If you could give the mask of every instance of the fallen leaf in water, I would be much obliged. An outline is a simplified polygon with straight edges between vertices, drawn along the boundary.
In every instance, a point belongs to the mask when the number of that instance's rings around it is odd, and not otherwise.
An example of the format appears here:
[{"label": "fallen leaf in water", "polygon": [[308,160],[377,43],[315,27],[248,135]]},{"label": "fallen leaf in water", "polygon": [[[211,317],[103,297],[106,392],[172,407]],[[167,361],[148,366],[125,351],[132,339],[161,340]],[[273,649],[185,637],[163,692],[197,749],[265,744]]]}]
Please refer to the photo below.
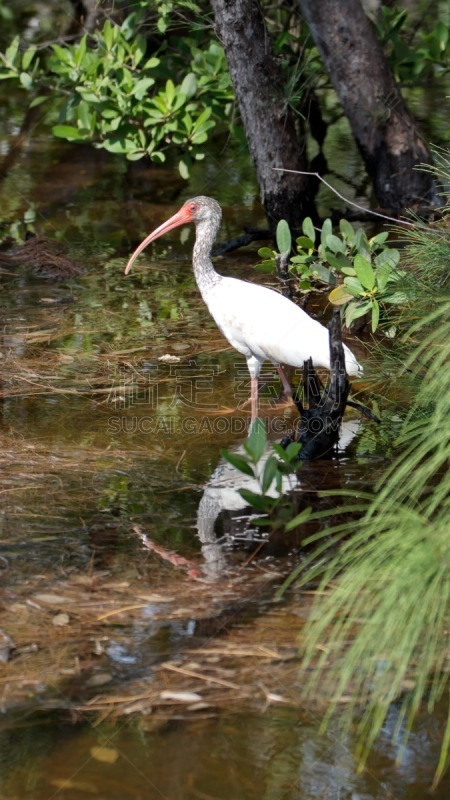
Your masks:
[{"label": "fallen leaf in water", "polygon": [[149,602],[160,603],[165,603],[173,601],[176,598],[173,596],[167,596],[169,595],[164,596],[160,594],[140,592],[136,592],[135,597],[145,600]]},{"label": "fallen leaf in water", "polygon": [[115,763],[119,757],[119,753],[116,749],[107,747],[99,746],[95,746],[90,749],[90,753],[92,757],[98,761],[111,764]]},{"label": "fallen leaf in water", "polygon": [[59,595],[47,594],[35,594],[35,600],[44,603],[55,605],[57,605],[68,602],[67,598]]},{"label": "fallen leaf in water", "polygon": [[177,691],[163,690],[160,694],[161,699],[166,700],[171,700],[183,703],[195,703],[201,701],[202,699],[200,695],[194,692],[184,691]]},{"label": "fallen leaf in water", "polygon": [[110,682],[112,678],[111,674],[107,673],[99,673],[92,676],[86,683],[86,687],[98,687]]},{"label": "fallen leaf in water", "polygon": [[177,356],[170,354],[165,354],[159,357],[158,356],[158,361],[165,363],[177,363],[181,361],[181,358]]},{"label": "fallen leaf in water", "polygon": [[197,711],[204,710],[212,708],[211,704],[203,701],[201,702],[194,703],[188,706],[187,710],[190,711]]},{"label": "fallen leaf in water", "polygon": [[12,639],[6,634],[0,630],[0,662],[5,663],[9,660],[11,651],[14,647]]},{"label": "fallen leaf in water", "polygon": [[289,703],[290,701],[278,694],[269,692],[266,696],[267,701],[271,702],[284,703]]},{"label": "fallen leaf in water", "polygon": [[39,646],[35,643],[29,643],[31,644],[24,645],[20,647],[18,647],[16,651],[17,655],[22,655],[37,652],[39,651]]},{"label": "fallen leaf in water", "polygon": [[52,619],[53,626],[54,625],[60,627],[64,626],[68,624],[69,624],[70,619],[68,614],[61,612],[63,613],[56,614]]},{"label": "fallen leaf in water", "polygon": [[179,352],[190,348],[191,346],[190,344],[184,343],[173,343],[171,346],[173,349]]}]

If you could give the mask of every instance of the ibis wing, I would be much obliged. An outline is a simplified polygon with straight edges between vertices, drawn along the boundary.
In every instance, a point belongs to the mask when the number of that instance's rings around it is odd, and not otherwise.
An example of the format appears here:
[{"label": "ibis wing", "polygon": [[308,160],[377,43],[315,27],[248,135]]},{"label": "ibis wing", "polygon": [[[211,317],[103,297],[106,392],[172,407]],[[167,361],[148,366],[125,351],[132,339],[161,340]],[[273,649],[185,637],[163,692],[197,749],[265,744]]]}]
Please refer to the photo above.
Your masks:
[{"label": "ibis wing", "polygon": [[311,357],[317,366],[329,367],[329,351],[328,332],[320,323],[310,317],[301,309],[289,300],[277,292],[268,288],[231,278],[224,278],[214,292],[214,288],[208,293],[207,302],[210,312],[224,335],[235,348],[246,356],[253,355],[260,360],[269,360],[275,363],[283,363],[301,367],[306,359]]},{"label": "ibis wing", "polygon": [[[287,364],[296,367],[302,367],[304,361],[311,357],[315,366],[330,368],[330,359],[328,330],[287,298],[272,289],[232,278],[222,278],[219,284],[211,288],[205,299],[211,313],[220,329],[231,345],[247,357],[252,355],[261,361],[268,360],[274,363]],[[348,374],[358,374],[359,365],[349,348],[344,345]]]}]

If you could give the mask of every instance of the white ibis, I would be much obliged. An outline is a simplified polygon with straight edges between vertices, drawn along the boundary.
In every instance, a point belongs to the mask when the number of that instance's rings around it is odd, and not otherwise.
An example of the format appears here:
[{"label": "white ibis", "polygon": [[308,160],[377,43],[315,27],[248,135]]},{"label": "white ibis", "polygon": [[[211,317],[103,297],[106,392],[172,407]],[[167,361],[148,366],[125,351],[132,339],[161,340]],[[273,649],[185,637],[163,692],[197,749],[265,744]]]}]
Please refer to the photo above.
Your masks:
[{"label": "white ibis", "polygon": [[[209,256],[219,228],[222,214],[220,206],[213,198],[198,196],[186,201],[179,211],[145,238],[128,261],[124,274],[129,272],[135,260],[147,245],[174,228],[189,223],[196,224],[196,238],[193,251],[193,268],[197,284],[203,299],[220,330],[232,346],[245,356],[251,379],[251,418],[253,423],[258,414],[258,376],[263,362],[268,360],[276,366],[285,392],[290,395],[291,389],[280,364],[302,367],[305,360],[312,358],[314,366],[330,368],[330,353],[328,332],[325,327],[284,296],[272,289],[234,278],[218,275]],[[362,374],[362,368],[349,348],[344,344],[346,370],[349,375]]]}]

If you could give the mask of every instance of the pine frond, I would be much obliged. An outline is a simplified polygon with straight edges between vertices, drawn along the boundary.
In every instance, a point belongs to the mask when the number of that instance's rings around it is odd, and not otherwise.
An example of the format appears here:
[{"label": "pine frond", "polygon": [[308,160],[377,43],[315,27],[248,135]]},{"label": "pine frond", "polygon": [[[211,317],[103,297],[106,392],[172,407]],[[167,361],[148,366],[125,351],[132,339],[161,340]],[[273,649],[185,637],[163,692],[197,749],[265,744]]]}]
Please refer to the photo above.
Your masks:
[{"label": "pine frond", "polygon": [[[313,569],[302,575],[300,582],[305,583],[320,574],[320,584],[312,616],[305,633],[304,668],[312,671],[304,691],[309,695],[319,686],[328,703],[327,719],[339,705],[339,715],[346,731],[354,728],[355,720],[360,742],[359,758],[364,762],[370,748],[385,722],[391,704],[396,700],[400,708],[397,741],[400,748],[406,742],[416,713],[425,701],[431,712],[449,686],[450,666],[448,657],[450,618],[450,433],[450,300],[439,304],[432,314],[414,326],[410,336],[421,340],[408,360],[411,366],[417,358],[426,371],[415,402],[405,421],[400,435],[401,453],[386,471],[371,500],[365,501],[365,512],[359,522],[324,531],[322,540],[315,535],[316,548],[307,562]],[[448,760],[450,745],[450,716],[435,777],[440,778]],[[324,560],[328,548],[331,556]]]}]

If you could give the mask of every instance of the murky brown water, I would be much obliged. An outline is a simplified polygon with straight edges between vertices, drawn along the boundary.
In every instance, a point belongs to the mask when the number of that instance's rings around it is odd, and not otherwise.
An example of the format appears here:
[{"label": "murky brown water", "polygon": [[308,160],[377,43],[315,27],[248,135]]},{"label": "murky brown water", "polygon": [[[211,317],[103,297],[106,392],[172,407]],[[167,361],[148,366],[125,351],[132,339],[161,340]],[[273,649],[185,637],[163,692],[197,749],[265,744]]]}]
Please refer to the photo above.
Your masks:
[{"label": "murky brown water", "polygon": [[[439,746],[440,717],[421,720],[398,769],[388,735],[395,712],[363,775],[356,772],[351,742],[342,743],[332,731],[321,735],[317,717],[266,697],[276,692],[289,702],[299,675],[268,667],[264,687],[253,686],[252,703],[212,696],[204,691],[236,680],[235,663],[210,651],[214,645],[238,647],[241,626],[250,642],[252,626],[259,620],[265,647],[269,647],[273,588],[296,562],[300,543],[281,539],[266,544],[252,562],[249,517],[236,490],[245,480],[221,462],[220,449],[240,446],[248,423],[248,380],[244,360],[229,349],[200,301],[190,267],[191,240],[180,244],[178,234],[158,244],[129,278],[123,276],[124,259],[144,233],[175,210],[188,193],[215,194],[225,205],[223,240],[240,233],[242,225],[264,222],[246,160],[222,155],[197,171],[189,188],[168,173],[135,165],[127,173],[122,162],[85,148],[52,144],[37,134],[0,187],[1,235],[24,233],[23,214],[32,206],[35,232],[67,242],[71,257],[87,266],[86,274],[62,283],[35,278],[20,268],[1,277],[1,506],[0,519],[3,628],[16,647],[0,673],[0,793],[4,800],[186,798],[269,800],[423,798],[431,782]],[[299,489],[368,486],[382,470],[396,416],[394,401],[380,405],[385,419],[381,430],[350,415],[344,434],[345,458],[329,464],[302,466]],[[160,667],[163,662],[196,676],[200,706],[186,710],[186,700],[166,714],[161,700],[139,713],[108,719],[107,696],[134,698],[141,692],[176,690]],[[263,408],[271,438],[280,439],[294,412],[276,402],[277,383],[268,369]],[[222,259],[218,269],[254,279],[255,250]],[[295,594],[278,607],[280,629],[292,613],[303,621]],[[205,681],[199,649],[207,648],[213,683]],[[284,646],[295,661],[296,632]],[[168,561],[167,550],[186,560],[186,565]],[[449,786],[443,783],[434,797],[446,797]],[[366,397],[373,391],[368,368]],[[13,123],[3,120],[3,129],[13,133]],[[94,714],[89,714],[84,702],[93,702]],[[154,549],[143,547],[142,532]]]},{"label": "murky brown water", "polygon": [[[362,775],[356,775],[350,749],[330,732],[318,738],[316,721],[284,711],[255,715],[221,715],[212,719],[170,722],[154,730],[147,720],[97,728],[63,725],[50,718],[38,728],[14,729],[2,735],[2,758],[6,776],[2,783],[3,797],[39,800],[58,797],[67,800],[94,797],[110,800],[160,799],[235,798],[274,800],[363,799],[421,800],[427,796],[428,760],[438,752],[432,731],[428,731],[430,742],[425,742],[423,735],[413,736],[405,758],[404,766],[396,767],[383,740],[373,760]],[[443,787],[433,796],[443,800],[448,794],[448,787]],[[29,764],[25,775],[23,763]]]}]

